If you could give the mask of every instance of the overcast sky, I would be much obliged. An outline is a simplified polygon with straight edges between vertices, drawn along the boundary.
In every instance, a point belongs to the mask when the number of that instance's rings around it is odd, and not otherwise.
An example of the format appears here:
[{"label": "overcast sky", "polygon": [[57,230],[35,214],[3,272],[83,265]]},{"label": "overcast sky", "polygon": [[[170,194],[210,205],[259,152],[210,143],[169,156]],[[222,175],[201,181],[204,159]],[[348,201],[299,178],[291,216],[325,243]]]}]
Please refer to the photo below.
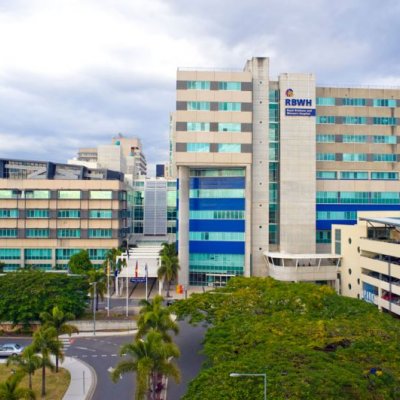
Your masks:
[{"label": "overcast sky", "polygon": [[108,143],[119,132],[127,136],[139,136],[142,140],[145,154],[150,164],[166,162],[168,157],[169,112],[175,109],[175,80],[177,67],[242,68],[246,60],[254,56],[270,56],[272,79],[282,72],[312,72],[316,74],[318,84],[400,86],[400,0],[229,0],[0,0],[0,157],[21,158],[64,162],[75,155],[78,148]]}]

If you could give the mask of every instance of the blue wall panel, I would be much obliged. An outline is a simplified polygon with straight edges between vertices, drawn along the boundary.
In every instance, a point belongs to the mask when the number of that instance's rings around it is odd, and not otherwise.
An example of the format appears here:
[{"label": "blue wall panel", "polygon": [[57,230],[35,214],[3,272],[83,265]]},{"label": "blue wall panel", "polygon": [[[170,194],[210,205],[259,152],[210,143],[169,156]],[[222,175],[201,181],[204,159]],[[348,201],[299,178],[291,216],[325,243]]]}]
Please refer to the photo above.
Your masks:
[{"label": "blue wall panel", "polygon": [[232,242],[210,241],[189,241],[189,253],[205,253],[228,254],[245,254],[245,242]]},{"label": "blue wall panel", "polygon": [[245,210],[245,198],[231,198],[223,199],[225,198],[218,199],[212,198],[202,199],[197,198],[193,199],[190,199],[190,205],[189,203],[190,210]]},{"label": "blue wall panel", "polygon": [[207,178],[190,178],[190,189],[245,189],[245,177],[209,177]]},{"label": "blue wall panel", "polygon": [[245,220],[189,220],[189,231],[206,232],[245,232]]}]

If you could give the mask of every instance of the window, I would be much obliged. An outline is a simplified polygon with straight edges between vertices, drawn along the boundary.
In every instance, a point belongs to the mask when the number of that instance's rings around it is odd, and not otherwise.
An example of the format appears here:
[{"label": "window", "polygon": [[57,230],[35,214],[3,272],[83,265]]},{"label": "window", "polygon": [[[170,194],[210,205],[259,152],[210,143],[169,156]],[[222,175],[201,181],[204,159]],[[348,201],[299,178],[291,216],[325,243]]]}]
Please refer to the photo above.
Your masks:
[{"label": "window", "polygon": [[26,218],[38,218],[36,219],[45,218],[49,218],[49,210],[47,209],[27,209],[26,212]]},{"label": "window", "polygon": [[81,197],[81,191],[79,190],[59,190],[58,193],[58,198],[61,199],[80,199]]},{"label": "window", "polygon": [[279,90],[271,90],[270,88],[269,93],[269,100],[270,104],[272,102],[279,102]]},{"label": "window", "polygon": [[374,180],[398,180],[399,178],[399,173],[397,172],[371,172],[371,179]]},{"label": "window", "polygon": [[374,143],[385,144],[396,144],[397,142],[397,137],[395,136],[388,136],[380,135],[376,135],[374,136],[373,137],[373,141]]},{"label": "window", "polygon": [[218,82],[218,89],[221,90],[225,90],[240,91],[241,89],[241,82]]},{"label": "window", "polygon": [[16,260],[20,259],[21,255],[21,253],[20,249],[13,249],[7,248],[4,248],[0,249],[0,260]]},{"label": "window", "polygon": [[321,191],[316,193],[316,202],[320,204],[329,203],[338,203],[338,192],[328,191],[330,192],[323,192]]},{"label": "window", "polygon": [[239,123],[218,123],[218,131],[221,132],[241,132],[241,124]]},{"label": "window", "polygon": [[341,230],[339,229],[335,229],[335,254],[340,255],[341,253]]},{"label": "window", "polygon": [[278,161],[279,159],[279,143],[275,142],[276,143],[272,142],[273,143],[269,143],[269,161]]},{"label": "window", "polygon": [[192,90],[210,90],[210,81],[187,81],[187,89]]},{"label": "window", "polygon": [[52,257],[52,250],[50,249],[26,249],[24,250],[25,260],[50,260]]},{"label": "window", "polygon": [[89,256],[89,258],[92,260],[104,260],[108,251],[108,249],[90,249],[88,250]]},{"label": "window", "polygon": [[112,198],[112,191],[107,191],[103,190],[99,191],[95,191],[91,190],[89,196],[90,199],[102,199],[111,200]]},{"label": "window", "polygon": [[244,232],[190,232],[189,235],[189,240],[198,241],[244,241]]},{"label": "window", "polygon": [[373,120],[373,124],[376,125],[388,125],[395,126],[397,123],[397,119],[393,117],[374,117]]},{"label": "window", "polygon": [[187,102],[187,110],[192,111],[209,111],[210,109],[210,102],[204,101],[190,101],[192,102]]},{"label": "window", "polygon": [[57,238],[80,238],[81,234],[81,233],[80,229],[75,229],[66,228],[62,229],[57,229]]},{"label": "window", "polygon": [[357,212],[355,211],[317,211],[317,220],[339,220],[337,221],[344,220],[356,220],[357,218]]},{"label": "window", "polygon": [[208,122],[188,122],[187,125],[187,131],[194,132],[207,131],[205,132],[210,131],[210,123]]},{"label": "window", "polygon": [[396,100],[394,99],[373,99],[373,106],[376,107],[396,107]]},{"label": "window", "polygon": [[369,192],[340,192],[340,203],[345,204],[362,204],[369,203]]},{"label": "window", "polygon": [[335,153],[317,153],[316,156],[316,160],[319,161],[335,161]]},{"label": "window", "polygon": [[396,162],[397,159],[396,154],[389,154],[383,153],[385,154],[373,154],[373,161],[376,162]]},{"label": "window", "polygon": [[346,162],[362,162],[367,161],[367,154],[363,153],[343,153],[343,161]]},{"label": "window", "polygon": [[112,229],[89,229],[89,230],[88,234],[89,238],[112,238]]},{"label": "window", "polygon": [[316,174],[316,178],[319,180],[329,180],[327,179],[333,180],[337,179],[337,172],[335,171],[317,171]]},{"label": "window", "polygon": [[80,252],[83,249],[73,249],[70,248],[66,249],[56,249],[56,260],[68,260],[74,255]]},{"label": "window", "polygon": [[191,189],[190,192],[190,198],[244,198],[244,189]]},{"label": "window", "polygon": [[241,153],[241,144],[239,143],[219,143],[218,146],[218,152]]},{"label": "window", "polygon": [[317,116],[316,119],[316,123],[319,124],[335,124],[335,116]]},{"label": "window", "polygon": [[198,219],[205,220],[209,219],[234,220],[244,219],[244,211],[240,210],[191,210],[190,213],[189,219]]},{"label": "window", "polygon": [[343,135],[342,137],[343,143],[365,143],[367,142],[367,138],[366,135]]},{"label": "window", "polygon": [[209,152],[210,150],[210,144],[208,143],[187,143],[187,152]]},{"label": "window", "polygon": [[17,229],[11,228],[0,228],[0,237],[3,238],[17,238]]},{"label": "window", "polygon": [[316,100],[316,105],[319,106],[334,106],[335,104],[335,98],[329,97],[317,97]]},{"label": "window", "polygon": [[317,144],[318,143],[335,143],[335,135],[331,134],[318,134],[316,137]]},{"label": "window", "polygon": [[17,194],[17,192],[12,190],[0,190],[0,199],[10,199],[20,197]]},{"label": "window", "polygon": [[89,210],[89,218],[92,219],[111,219],[112,217],[112,210]]},{"label": "window", "polygon": [[352,116],[345,116],[342,123],[352,125],[366,124],[366,117]]},{"label": "window", "polygon": [[239,102],[219,102],[218,105],[218,110],[221,111],[241,111],[241,103]]},{"label": "window", "polygon": [[245,176],[245,169],[243,168],[232,168],[226,169],[220,168],[222,169],[191,169],[190,172],[190,176],[193,177],[241,177]]},{"label": "window", "polygon": [[343,98],[343,105],[348,106],[366,106],[366,99],[362,98]]},{"label": "window", "polygon": [[48,190],[26,190],[25,193],[25,198],[28,199],[49,199],[50,197],[50,191]]},{"label": "window", "polygon": [[368,178],[368,172],[360,171],[341,171],[340,174],[340,179],[345,180],[367,180]]},{"label": "window", "polygon": [[58,210],[57,213],[57,217],[60,219],[75,219],[80,218],[80,210],[74,209],[65,209],[63,210]]},{"label": "window", "polygon": [[0,218],[18,218],[19,214],[19,210],[17,209],[0,209]]},{"label": "window", "polygon": [[26,238],[48,238],[49,236],[49,229],[42,229],[32,228],[30,229],[26,229]]},{"label": "window", "polygon": [[400,202],[400,192],[372,192],[371,195],[371,203],[386,204],[399,204]]},{"label": "window", "polygon": [[316,242],[319,243],[331,243],[331,231],[329,230],[317,230],[316,233]]}]

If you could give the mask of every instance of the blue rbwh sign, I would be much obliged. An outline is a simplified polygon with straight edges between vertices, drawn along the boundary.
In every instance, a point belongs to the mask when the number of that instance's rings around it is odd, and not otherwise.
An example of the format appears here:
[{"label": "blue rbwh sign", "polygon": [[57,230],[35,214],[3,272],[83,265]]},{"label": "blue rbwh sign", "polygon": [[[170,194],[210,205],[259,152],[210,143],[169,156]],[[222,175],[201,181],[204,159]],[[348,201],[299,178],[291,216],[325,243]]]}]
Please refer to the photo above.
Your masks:
[{"label": "blue rbwh sign", "polygon": [[137,277],[133,278],[130,278],[130,282],[133,283],[144,283],[146,282],[146,278],[144,277]]},{"label": "blue rbwh sign", "polygon": [[316,115],[316,111],[315,109],[303,108],[286,108],[285,111],[285,115],[288,116],[314,116]]}]

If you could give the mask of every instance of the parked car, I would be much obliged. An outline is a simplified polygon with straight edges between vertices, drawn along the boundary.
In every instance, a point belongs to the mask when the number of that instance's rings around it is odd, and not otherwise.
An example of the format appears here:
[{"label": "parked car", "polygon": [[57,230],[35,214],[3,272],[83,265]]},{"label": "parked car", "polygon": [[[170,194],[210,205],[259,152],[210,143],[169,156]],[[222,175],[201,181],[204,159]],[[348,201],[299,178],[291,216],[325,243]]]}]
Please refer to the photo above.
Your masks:
[{"label": "parked car", "polygon": [[18,344],[14,343],[8,343],[0,345],[0,357],[8,357],[12,355],[17,355],[21,354],[24,348],[24,347]]}]

